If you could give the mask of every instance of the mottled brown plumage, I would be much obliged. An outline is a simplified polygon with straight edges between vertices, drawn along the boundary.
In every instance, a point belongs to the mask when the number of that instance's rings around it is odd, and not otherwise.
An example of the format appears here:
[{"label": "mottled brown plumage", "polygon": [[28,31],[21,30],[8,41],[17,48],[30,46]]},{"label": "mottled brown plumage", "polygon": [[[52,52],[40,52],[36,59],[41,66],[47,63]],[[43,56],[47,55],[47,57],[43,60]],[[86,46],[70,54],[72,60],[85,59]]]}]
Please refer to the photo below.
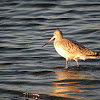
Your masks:
[{"label": "mottled brown plumage", "polygon": [[62,33],[60,30],[55,30],[54,32],[54,36],[44,45],[42,46],[44,46],[54,39],[55,39],[54,42],[54,46],[59,55],[60,55],[66,59],[66,68],[68,68],[68,60],[72,60],[72,59],[76,61],[77,62],[77,66],[79,66],[78,59],[87,60],[85,59],[92,58],[98,58],[100,55],[98,53],[94,52],[91,50],[85,47],[79,43],[75,41],[63,38]]}]

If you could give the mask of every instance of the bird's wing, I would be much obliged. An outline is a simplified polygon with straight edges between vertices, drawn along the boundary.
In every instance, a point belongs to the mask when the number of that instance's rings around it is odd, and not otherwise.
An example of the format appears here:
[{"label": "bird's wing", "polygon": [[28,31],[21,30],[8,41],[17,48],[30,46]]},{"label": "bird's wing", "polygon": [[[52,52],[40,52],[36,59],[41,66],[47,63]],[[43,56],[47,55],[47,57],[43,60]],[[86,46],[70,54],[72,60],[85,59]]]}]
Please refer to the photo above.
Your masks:
[{"label": "bird's wing", "polygon": [[87,48],[81,44],[73,40],[65,39],[63,39],[62,44],[63,46],[64,44],[63,49],[66,49],[68,52],[76,55],[76,54],[87,55],[96,55],[96,53],[91,50]]}]

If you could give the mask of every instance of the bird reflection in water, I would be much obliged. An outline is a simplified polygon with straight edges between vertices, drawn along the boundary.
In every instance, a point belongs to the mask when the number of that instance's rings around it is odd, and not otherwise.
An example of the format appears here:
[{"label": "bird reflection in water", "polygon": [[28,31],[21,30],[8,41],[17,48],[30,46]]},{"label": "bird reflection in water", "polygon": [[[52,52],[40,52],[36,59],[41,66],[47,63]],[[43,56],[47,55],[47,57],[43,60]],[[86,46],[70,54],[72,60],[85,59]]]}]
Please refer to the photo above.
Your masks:
[{"label": "bird reflection in water", "polygon": [[93,94],[94,96],[96,92],[95,89],[96,86],[92,83],[91,84],[91,80],[87,80],[90,78],[86,76],[84,72],[81,72],[81,76],[78,71],[69,71],[71,72],[65,71],[57,71],[56,73],[55,71],[56,77],[56,79],[60,81],[57,81],[52,83],[55,88],[54,89],[51,94],[56,96],[69,98],[78,99],[83,99],[87,100],[92,98],[93,100]]}]

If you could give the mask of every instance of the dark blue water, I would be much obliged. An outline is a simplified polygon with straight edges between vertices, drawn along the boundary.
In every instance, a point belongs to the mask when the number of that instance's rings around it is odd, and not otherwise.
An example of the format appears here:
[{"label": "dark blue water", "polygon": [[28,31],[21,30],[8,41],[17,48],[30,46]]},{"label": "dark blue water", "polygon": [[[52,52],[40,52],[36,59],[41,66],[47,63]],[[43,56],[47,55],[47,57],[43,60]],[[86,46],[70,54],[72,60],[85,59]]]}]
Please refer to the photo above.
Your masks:
[{"label": "dark blue water", "polygon": [[0,3],[0,100],[32,100],[36,99],[41,100],[82,100],[100,100],[100,59],[89,59],[85,61],[79,61],[80,66],[78,69],[75,61],[69,61],[69,69],[65,71],[65,60],[56,53],[53,46],[53,41],[43,48],[42,49],[42,45],[44,44],[52,37],[53,33],[56,29],[60,29],[62,31],[65,38],[72,39],[81,43],[90,49],[96,52],[100,52],[100,0],[1,0]]}]

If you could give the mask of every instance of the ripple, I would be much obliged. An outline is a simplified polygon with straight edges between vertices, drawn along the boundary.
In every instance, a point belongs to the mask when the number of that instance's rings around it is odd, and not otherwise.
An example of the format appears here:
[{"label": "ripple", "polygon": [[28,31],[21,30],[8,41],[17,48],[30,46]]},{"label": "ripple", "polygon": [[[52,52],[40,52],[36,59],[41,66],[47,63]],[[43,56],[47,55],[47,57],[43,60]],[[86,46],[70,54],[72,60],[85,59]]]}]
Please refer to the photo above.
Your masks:
[{"label": "ripple", "polygon": [[94,32],[98,31],[98,29],[84,29],[86,30],[82,30],[76,33],[77,34],[90,34]]},{"label": "ripple", "polygon": [[[51,73],[54,73],[52,71],[37,71],[37,72],[32,72],[32,71],[0,71],[0,75],[36,75],[37,76],[38,75],[39,76],[39,75],[46,75]],[[4,64],[2,64],[2,65],[11,65],[12,63],[4,63]],[[1,64],[0,64],[1,65]]]},{"label": "ripple", "polygon": [[27,3],[19,5],[22,7],[39,7],[37,8],[41,7],[46,8],[56,6],[56,4],[50,3],[35,3],[37,4],[30,3]]},{"label": "ripple", "polygon": [[0,47],[0,49],[6,51],[11,50],[9,51],[13,50],[17,50],[15,51],[26,49],[28,48],[17,48],[5,47]]},{"label": "ripple", "polygon": [[100,4],[98,3],[87,3],[89,4],[85,3],[78,3],[80,4],[75,4],[65,5],[61,5],[62,8],[70,8],[74,6],[75,8],[78,7],[76,8],[83,7],[89,7],[93,6],[91,7],[96,6],[100,6]]}]

